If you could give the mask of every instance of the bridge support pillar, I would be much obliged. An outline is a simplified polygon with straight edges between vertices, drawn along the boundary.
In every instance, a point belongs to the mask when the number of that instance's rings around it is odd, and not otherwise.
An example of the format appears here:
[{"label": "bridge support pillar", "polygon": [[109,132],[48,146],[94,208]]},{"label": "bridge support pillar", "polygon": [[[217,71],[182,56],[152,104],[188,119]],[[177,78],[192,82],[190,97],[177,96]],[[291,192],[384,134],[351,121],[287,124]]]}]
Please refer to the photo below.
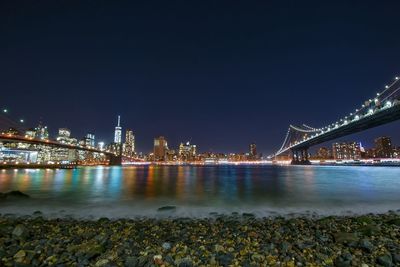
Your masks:
[{"label": "bridge support pillar", "polygon": [[291,164],[294,165],[310,165],[311,163],[309,160],[308,148],[302,148],[298,149],[293,149],[292,152],[292,159]]},{"label": "bridge support pillar", "polygon": [[121,166],[122,164],[122,146],[120,143],[118,146],[118,155],[112,154],[111,156],[110,154],[109,162],[109,166]]},{"label": "bridge support pillar", "polygon": [[121,166],[122,164],[122,156],[112,155],[111,155],[109,159],[109,166]]}]

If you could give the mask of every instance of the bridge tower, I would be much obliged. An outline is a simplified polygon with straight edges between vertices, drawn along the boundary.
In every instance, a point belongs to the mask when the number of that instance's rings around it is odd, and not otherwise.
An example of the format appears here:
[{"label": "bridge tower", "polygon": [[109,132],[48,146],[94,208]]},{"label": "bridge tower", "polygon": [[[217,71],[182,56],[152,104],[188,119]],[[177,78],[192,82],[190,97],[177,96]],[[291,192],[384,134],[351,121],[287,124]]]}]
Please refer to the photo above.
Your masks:
[{"label": "bridge tower", "polygon": [[122,164],[122,144],[115,144],[118,146],[118,150],[117,154],[113,154],[109,156],[109,166],[121,166]]},{"label": "bridge tower", "polygon": [[308,148],[300,148],[296,149],[291,149],[292,159],[291,164],[294,165],[309,165],[312,163],[309,161],[309,157]]}]

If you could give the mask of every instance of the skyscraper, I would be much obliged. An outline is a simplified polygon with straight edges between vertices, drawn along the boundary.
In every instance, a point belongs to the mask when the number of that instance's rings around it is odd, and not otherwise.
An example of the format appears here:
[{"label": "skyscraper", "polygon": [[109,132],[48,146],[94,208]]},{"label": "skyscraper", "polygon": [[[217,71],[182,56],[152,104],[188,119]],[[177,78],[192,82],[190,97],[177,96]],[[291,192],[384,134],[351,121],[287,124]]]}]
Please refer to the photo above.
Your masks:
[{"label": "skyscraper", "polygon": [[120,125],[120,117],[118,114],[118,123],[116,127],[115,126],[114,142],[114,143],[121,144],[122,140],[122,127]]},{"label": "skyscraper", "polygon": [[257,154],[256,145],[255,143],[251,143],[249,146],[249,158],[255,160],[253,159],[257,159]]},{"label": "skyscraper", "polygon": [[192,144],[191,145],[189,141],[184,144],[185,143],[181,143],[179,147],[179,158],[184,161],[191,161],[195,160],[197,151],[197,146]]},{"label": "skyscraper", "polygon": [[41,122],[40,122],[38,126],[38,127],[35,128],[36,132],[36,138],[43,140],[47,140],[49,138],[49,134],[48,131],[47,126],[43,126]]},{"label": "skyscraper", "polygon": [[88,147],[94,148],[95,146],[95,135],[91,133],[88,133],[85,137],[85,146]]},{"label": "skyscraper", "polygon": [[374,140],[375,146],[375,153],[376,157],[381,158],[392,158],[393,156],[393,149],[390,137],[379,137]]},{"label": "skyscraper", "polygon": [[167,140],[162,136],[160,136],[154,139],[154,160],[159,161],[165,160],[165,156],[168,149],[168,147]]},{"label": "skyscraper", "polygon": [[125,141],[123,151],[124,151],[124,155],[131,157],[134,155],[135,147],[135,137],[133,131],[129,129],[126,130]]}]

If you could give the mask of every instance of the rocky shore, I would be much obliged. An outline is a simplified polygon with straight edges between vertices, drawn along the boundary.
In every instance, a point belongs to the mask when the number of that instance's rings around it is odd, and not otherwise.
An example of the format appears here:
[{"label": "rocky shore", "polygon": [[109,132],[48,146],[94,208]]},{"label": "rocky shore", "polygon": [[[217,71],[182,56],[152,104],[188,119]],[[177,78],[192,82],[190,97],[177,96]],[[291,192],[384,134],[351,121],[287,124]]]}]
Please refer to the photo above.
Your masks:
[{"label": "rocky shore", "polygon": [[67,219],[44,219],[39,211],[31,216],[23,217],[0,216],[0,266],[178,266],[182,267],[195,266],[360,266],[400,266],[400,216],[394,213],[379,215],[369,215],[357,217],[326,217],[321,219],[303,218],[256,218],[250,214],[223,216],[214,215],[207,219],[172,218],[168,219],[127,219],[111,220],[104,218],[94,221]]}]

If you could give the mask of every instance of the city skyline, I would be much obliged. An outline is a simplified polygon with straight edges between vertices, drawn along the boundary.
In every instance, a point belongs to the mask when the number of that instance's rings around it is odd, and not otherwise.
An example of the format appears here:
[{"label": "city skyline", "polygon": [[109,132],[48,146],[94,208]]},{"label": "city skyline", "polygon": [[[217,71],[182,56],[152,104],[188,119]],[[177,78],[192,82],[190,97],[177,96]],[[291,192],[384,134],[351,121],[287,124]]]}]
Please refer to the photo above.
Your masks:
[{"label": "city skyline", "polygon": [[[314,127],[320,127],[347,114],[366,97],[372,97],[384,87],[385,83],[400,73],[398,67],[400,38],[397,33],[396,18],[399,3],[393,2],[381,5],[372,1],[364,2],[361,8],[357,3],[339,3],[326,6],[318,2],[302,3],[263,3],[228,5],[213,3],[211,8],[205,3],[196,5],[167,3],[111,3],[105,11],[101,3],[82,3],[74,8],[65,3],[46,2],[15,8],[14,3],[7,1],[1,3],[1,35],[8,41],[0,44],[0,87],[10,96],[2,100],[0,105],[30,123],[35,123],[41,117],[52,130],[67,125],[76,135],[83,136],[88,132],[96,132],[97,139],[110,140],[109,129],[113,127],[116,113],[125,118],[125,125],[134,128],[140,151],[151,151],[153,136],[164,135],[173,145],[192,138],[202,149],[228,152],[246,150],[249,142],[257,142],[259,152],[266,154],[273,153],[281,142],[288,124],[306,123]],[[393,134],[400,131],[400,126],[395,123],[357,135],[364,143],[377,135],[392,134],[395,142],[400,142],[400,136]]]}]

